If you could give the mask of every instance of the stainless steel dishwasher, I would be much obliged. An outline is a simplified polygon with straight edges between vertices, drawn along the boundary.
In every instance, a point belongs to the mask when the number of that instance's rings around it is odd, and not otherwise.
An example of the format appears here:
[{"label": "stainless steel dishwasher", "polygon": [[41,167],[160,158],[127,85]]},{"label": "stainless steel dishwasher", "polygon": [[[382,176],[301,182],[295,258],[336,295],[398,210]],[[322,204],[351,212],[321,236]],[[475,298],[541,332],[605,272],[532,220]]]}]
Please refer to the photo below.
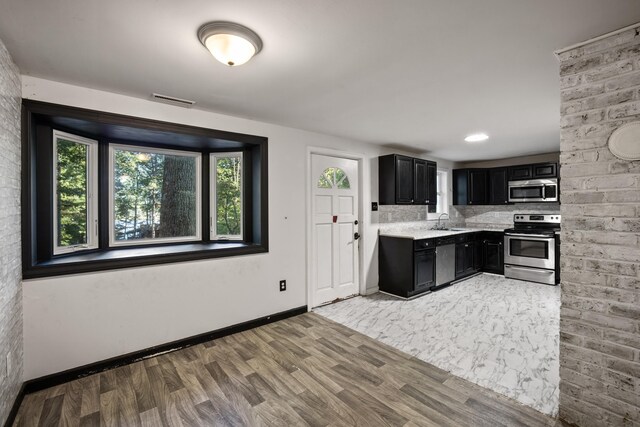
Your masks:
[{"label": "stainless steel dishwasher", "polygon": [[436,241],[436,288],[446,285],[455,280],[455,236],[440,237]]}]

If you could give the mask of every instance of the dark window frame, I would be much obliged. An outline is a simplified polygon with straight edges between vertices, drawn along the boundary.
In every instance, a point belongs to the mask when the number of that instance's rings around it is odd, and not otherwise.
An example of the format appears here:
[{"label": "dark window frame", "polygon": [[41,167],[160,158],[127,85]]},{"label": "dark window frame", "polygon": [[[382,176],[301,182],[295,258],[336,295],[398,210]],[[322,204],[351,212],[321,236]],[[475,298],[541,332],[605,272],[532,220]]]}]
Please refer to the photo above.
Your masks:
[{"label": "dark window frame", "polygon": [[[22,272],[25,279],[107,270],[268,252],[268,141],[266,137],[223,131],[29,100],[22,101]],[[194,242],[162,242],[151,244],[109,247],[109,144],[120,144],[153,148],[198,152],[202,154],[201,182],[201,240]],[[53,169],[52,129],[59,130],[99,141],[98,154],[98,190],[99,248],[53,256],[53,195],[52,191]],[[210,172],[209,153],[238,152],[243,152],[243,241],[210,240],[209,216],[210,210]]]}]

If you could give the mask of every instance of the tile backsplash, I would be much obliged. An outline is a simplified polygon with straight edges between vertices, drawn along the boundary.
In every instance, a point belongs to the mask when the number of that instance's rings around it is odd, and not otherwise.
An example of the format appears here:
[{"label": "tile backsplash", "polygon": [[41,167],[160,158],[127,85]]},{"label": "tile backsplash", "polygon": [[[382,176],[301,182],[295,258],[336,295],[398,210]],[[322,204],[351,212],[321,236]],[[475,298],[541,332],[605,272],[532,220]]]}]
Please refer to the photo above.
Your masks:
[{"label": "tile backsplash", "polygon": [[[451,226],[464,226],[472,228],[482,228],[496,226],[502,226],[509,227],[513,225],[513,217],[515,213],[550,214],[559,214],[560,210],[559,204],[553,203],[542,203],[538,204],[528,203],[522,204],[499,206],[449,206],[449,212],[450,218],[447,224]],[[388,205],[380,205],[379,210],[379,224],[385,224],[404,223],[425,221],[429,223],[435,223],[437,217],[432,216],[429,220],[426,206]]]},{"label": "tile backsplash", "polygon": [[465,225],[472,228],[482,228],[485,226],[498,225],[513,226],[513,215],[517,213],[540,214],[560,214],[560,206],[556,203],[540,203],[538,204],[528,203],[522,204],[499,206],[456,206],[456,208],[464,218]]},{"label": "tile backsplash", "polygon": [[[423,221],[436,222],[438,217],[433,214],[428,220],[427,211],[427,206],[399,205],[379,205],[379,223],[382,224]],[[464,223],[464,217],[458,212],[457,207],[450,206],[449,212],[450,218],[449,223],[462,224]]]}]

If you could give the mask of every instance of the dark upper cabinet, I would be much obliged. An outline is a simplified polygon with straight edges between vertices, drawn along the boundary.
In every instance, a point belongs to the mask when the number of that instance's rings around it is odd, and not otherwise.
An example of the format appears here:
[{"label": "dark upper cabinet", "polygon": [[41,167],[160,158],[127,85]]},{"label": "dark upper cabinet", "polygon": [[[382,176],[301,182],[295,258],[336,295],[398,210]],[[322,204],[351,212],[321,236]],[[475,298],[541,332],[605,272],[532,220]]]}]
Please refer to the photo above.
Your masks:
[{"label": "dark upper cabinet", "polygon": [[414,179],[413,183],[414,187],[414,204],[427,204],[428,198],[428,184],[427,163],[425,160],[415,159],[413,160],[414,168]]},{"label": "dark upper cabinet", "polygon": [[395,176],[396,198],[396,203],[401,204],[409,204],[413,203],[414,195],[414,175],[413,158],[402,156],[396,156],[395,163]]},{"label": "dark upper cabinet", "polygon": [[543,163],[537,164],[532,165],[533,177],[534,179],[543,178],[556,178],[558,174],[557,171],[557,163]]},{"label": "dark upper cabinet", "polygon": [[517,180],[527,180],[533,178],[533,170],[532,165],[521,165],[517,166],[512,166],[508,168],[508,177],[510,181]]},{"label": "dark upper cabinet", "polygon": [[454,205],[478,205],[487,204],[488,198],[488,178],[487,169],[458,169],[453,171],[453,181]]},{"label": "dark upper cabinet", "polygon": [[433,206],[437,205],[437,164],[434,162],[427,162],[427,204]]},{"label": "dark upper cabinet", "polygon": [[493,205],[508,204],[508,168],[493,168],[488,170],[488,204]]},{"label": "dark upper cabinet", "polygon": [[436,181],[435,172],[437,167],[436,163],[424,160],[396,154],[379,157],[379,205],[391,205],[410,204],[419,205],[436,204],[435,193]]},{"label": "dark upper cabinet", "polygon": [[508,172],[509,180],[513,181],[516,180],[524,180],[546,178],[557,178],[557,163],[548,162],[550,163],[543,163],[512,166],[508,168]]},{"label": "dark upper cabinet", "polygon": [[558,163],[543,163],[484,169],[453,169],[453,205],[501,205],[508,204],[508,185],[509,181],[527,180],[549,178],[558,178]]}]

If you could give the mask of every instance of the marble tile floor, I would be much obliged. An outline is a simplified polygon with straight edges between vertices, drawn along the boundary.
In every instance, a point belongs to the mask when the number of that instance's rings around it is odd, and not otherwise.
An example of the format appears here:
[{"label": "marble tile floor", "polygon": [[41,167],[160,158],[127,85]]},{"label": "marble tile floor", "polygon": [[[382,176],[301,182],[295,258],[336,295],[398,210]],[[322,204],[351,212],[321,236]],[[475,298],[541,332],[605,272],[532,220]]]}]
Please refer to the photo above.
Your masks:
[{"label": "marble tile floor", "polygon": [[498,275],[484,273],[444,289],[409,301],[398,299],[382,293],[354,298],[314,309],[319,314],[414,356],[465,379],[514,399],[547,415],[556,416],[558,411],[559,387],[559,328],[560,286],[551,286],[505,278]]}]

